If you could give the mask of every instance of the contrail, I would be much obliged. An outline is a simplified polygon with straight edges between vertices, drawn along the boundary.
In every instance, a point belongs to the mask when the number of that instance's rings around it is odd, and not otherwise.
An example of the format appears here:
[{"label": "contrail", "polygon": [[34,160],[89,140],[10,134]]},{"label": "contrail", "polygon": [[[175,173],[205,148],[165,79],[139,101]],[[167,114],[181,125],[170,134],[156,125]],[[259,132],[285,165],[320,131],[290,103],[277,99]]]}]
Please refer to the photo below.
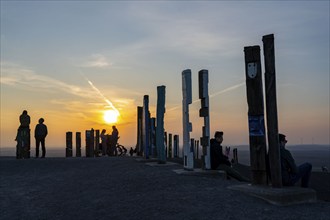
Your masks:
[{"label": "contrail", "polygon": [[99,89],[95,87],[93,83],[85,76],[81,73],[81,74],[89,84],[103,99],[117,114],[119,116],[120,114],[118,110],[116,109],[112,102],[103,95]]},{"label": "contrail", "polygon": [[231,91],[244,85],[245,85],[245,82],[241,82],[243,83],[240,83],[236,85],[230,87],[218,92],[214,93],[208,96],[211,98],[213,98],[215,96],[225,93],[229,91]]},{"label": "contrail", "polygon": [[[212,98],[218,95],[231,91],[240,87],[246,84],[244,83],[246,82],[243,82],[238,84],[225,89],[217,92],[210,95],[209,94],[209,98]],[[166,111],[171,111],[181,107],[179,104],[178,106],[176,106]],[[194,100],[192,103],[192,104],[196,103],[200,101],[200,99],[196,99],[198,100]]]}]

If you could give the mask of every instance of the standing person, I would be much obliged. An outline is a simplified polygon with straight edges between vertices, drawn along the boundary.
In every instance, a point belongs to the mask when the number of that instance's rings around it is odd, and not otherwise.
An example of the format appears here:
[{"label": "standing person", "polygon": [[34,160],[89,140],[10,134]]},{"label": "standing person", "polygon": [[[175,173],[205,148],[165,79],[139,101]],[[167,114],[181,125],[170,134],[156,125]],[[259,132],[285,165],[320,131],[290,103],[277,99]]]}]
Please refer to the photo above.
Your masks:
[{"label": "standing person", "polygon": [[102,154],[104,157],[107,153],[107,138],[108,138],[106,134],[106,130],[104,129],[103,129],[100,135],[101,139],[102,150]]},{"label": "standing person", "polygon": [[312,167],[313,166],[309,163],[305,163],[297,167],[293,158],[289,150],[286,149],[285,146],[287,142],[286,137],[284,134],[279,134],[280,149],[281,163],[282,182],[284,186],[294,186],[301,178],[301,187],[307,188],[309,185],[309,181],[311,173]]},{"label": "standing person", "polygon": [[46,153],[45,144],[45,139],[48,133],[47,127],[44,123],[43,125],[44,119],[42,118],[39,119],[39,124],[36,125],[35,130],[36,148],[36,158],[40,157],[39,156],[39,146],[41,142],[42,150],[42,158],[44,158]]},{"label": "standing person", "polygon": [[27,112],[27,110],[24,110],[20,116],[19,115],[20,126],[19,126],[15,140],[16,142],[17,140],[16,153],[16,157],[17,159],[26,158],[30,158],[30,127],[29,129],[30,121],[30,117]]},{"label": "standing person", "polygon": [[111,153],[112,151],[111,155],[115,155],[116,157],[117,153],[117,149],[116,148],[117,142],[119,138],[119,133],[117,128],[115,127],[117,126],[112,126],[111,142],[110,143]]},{"label": "standing person", "polygon": [[223,141],[223,132],[221,131],[216,131],[213,139],[210,140],[210,149],[211,169],[217,170],[218,169],[226,171],[227,175],[236,179],[240,181],[249,182],[250,180],[243,176],[237,171],[233,168],[232,169],[231,164],[228,158],[228,157],[223,154],[222,147],[221,145]]},{"label": "standing person", "polygon": [[27,110],[24,110],[20,116],[19,118],[20,122],[20,128],[29,128],[30,122],[30,117],[27,112]]}]

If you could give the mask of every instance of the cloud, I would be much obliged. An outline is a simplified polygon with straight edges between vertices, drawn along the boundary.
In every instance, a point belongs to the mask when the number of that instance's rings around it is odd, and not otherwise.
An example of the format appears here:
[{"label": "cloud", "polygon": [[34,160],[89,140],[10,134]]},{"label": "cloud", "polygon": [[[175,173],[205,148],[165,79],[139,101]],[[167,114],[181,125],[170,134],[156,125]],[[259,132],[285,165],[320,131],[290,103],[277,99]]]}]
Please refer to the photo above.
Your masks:
[{"label": "cloud", "polygon": [[0,80],[1,84],[20,87],[27,88],[34,90],[40,90],[45,91],[50,93],[59,92],[59,91],[63,92],[77,96],[87,98],[91,98],[95,96],[95,92],[89,90],[75,85],[69,84],[59,80],[43,75],[38,74],[31,70],[12,63],[6,63],[5,61],[1,68],[1,78]]},{"label": "cloud", "polygon": [[104,55],[100,54],[95,54],[91,55],[90,59],[81,65],[83,67],[87,67],[102,68],[106,68],[112,66],[112,63],[108,61],[108,60]]},{"label": "cloud", "polygon": [[[143,96],[140,94],[126,89],[112,87],[112,90],[117,91],[111,96],[117,97],[115,103],[109,100],[104,93],[98,88],[85,76],[81,72],[81,78],[88,82],[85,87],[74,85],[43,75],[35,73],[34,71],[16,64],[7,62],[4,62],[1,68],[1,76],[0,80],[1,85],[6,85],[27,90],[31,90],[46,93],[61,93],[61,99],[51,99],[50,104],[61,105],[64,110],[71,112],[76,112],[86,108],[87,105],[92,107],[87,109],[90,111],[101,111],[107,108],[115,109],[115,111],[122,110],[126,108],[130,109],[135,106],[134,99],[123,98],[123,93],[127,96]],[[63,93],[72,95],[83,99],[76,98],[72,100],[68,99],[63,100]],[[120,99],[115,93],[120,93]],[[84,110],[85,114],[86,110]]]}]

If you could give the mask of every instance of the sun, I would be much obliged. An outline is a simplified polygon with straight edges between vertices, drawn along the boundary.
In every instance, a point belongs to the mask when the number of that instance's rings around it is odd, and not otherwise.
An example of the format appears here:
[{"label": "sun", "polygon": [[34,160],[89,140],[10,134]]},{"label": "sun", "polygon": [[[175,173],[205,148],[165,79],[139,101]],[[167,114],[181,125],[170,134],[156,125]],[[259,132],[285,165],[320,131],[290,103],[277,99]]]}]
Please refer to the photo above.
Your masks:
[{"label": "sun", "polygon": [[104,111],[104,113],[103,118],[106,123],[116,123],[118,120],[119,113],[117,111],[113,110],[108,110]]}]

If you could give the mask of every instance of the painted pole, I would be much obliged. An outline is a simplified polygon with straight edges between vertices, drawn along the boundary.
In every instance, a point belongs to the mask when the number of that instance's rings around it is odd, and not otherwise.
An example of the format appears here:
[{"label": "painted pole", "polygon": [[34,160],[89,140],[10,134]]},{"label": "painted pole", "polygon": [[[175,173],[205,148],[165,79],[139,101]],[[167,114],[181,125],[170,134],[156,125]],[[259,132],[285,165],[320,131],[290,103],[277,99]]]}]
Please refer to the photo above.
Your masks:
[{"label": "painted pole", "polygon": [[208,84],[209,83],[208,76],[208,70],[203,69],[199,71],[199,97],[201,100],[201,108],[199,112],[199,116],[204,118],[204,125],[202,129],[202,132],[201,143],[203,150],[203,154],[202,158],[203,162],[203,168],[207,169],[211,169],[210,158],[210,131],[209,110],[209,105]]},{"label": "painted pole", "polygon": [[100,132],[99,130],[95,130],[95,140],[94,144],[95,142],[94,153],[95,156],[99,156],[99,151],[100,137]]},{"label": "painted pole", "polygon": [[95,133],[93,127],[90,132],[91,132],[90,135],[91,133],[90,140],[90,144],[89,153],[90,157],[94,157],[94,135]]},{"label": "painted pole", "polygon": [[168,138],[167,133],[168,132],[164,131],[164,145],[165,153],[165,157],[167,157],[168,153]]},{"label": "painted pole", "polygon": [[148,95],[144,95],[143,101],[143,105],[142,126],[143,146],[144,153],[145,159],[149,159],[149,152],[150,148],[149,137],[149,97]]},{"label": "painted pole", "polygon": [[195,147],[195,142],[194,138],[191,138],[190,141],[190,145],[193,150],[193,157],[195,160],[196,156]]},{"label": "painted pole", "polygon": [[174,158],[180,157],[179,156],[179,136],[178,135],[174,135]]},{"label": "painted pole", "polygon": [[195,153],[196,159],[199,159],[199,140],[195,140]]},{"label": "painted pole", "polygon": [[162,164],[166,163],[166,158],[164,142],[164,135],[165,137],[164,130],[164,115],[166,110],[165,109],[165,96],[166,88],[163,84],[162,86],[157,86],[157,107],[156,118],[157,122],[156,127],[156,144],[158,159],[158,164]]},{"label": "painted pole", "polygon": [[150,117],[150,143],[151,149],[149,155],[153,157],[157,157],[156,142],[156,118],[152,117],[151,119]]},{"label": "painted pole", "polygon": [[173,134],[169,133],[168,140],[168,158],[172,158],[172,135]]},{"label": "painted pole", "polygon": [[142,122],[143,108],[142,106],[138,106],[137,109],[137,141],[136,148],[137,154],[138,156],[142,156],[143,149],[143,145],[142,130]]},{"label": "painted pole", "polygon": [[73,146],[72,141],[72,132],[66,132],[66,157],[72,157],[72,144]]},{"label": "painted pole", "polygon": [[167,162],[166,161],[166,154],[164,142],[165,133],[164,126],[164,115],[166,110],[165,106],[166,90],[166,86],[157,86],[157,107],[156,118],[157,122],[156,127],[156,145],[157,149],[158,163],[162,164]]},{"label": "painted pole", "polygon": [[276,82],[275,59],[274,36],[275,35],[272,34],[263,36],[264,59],[265,65],[265,81],[266,101],[267,123],[267,132],[269,151],[269,161],[271,177],[272,186],[278,188],[282,188],[281,166],[280,149],[279,145],[278,128],[277,106],[276,89]]},{"label": "painted pole", "polygon": [[192,147],[191,149],[190,137],[190,133],[192,130],[192,125],[190,121],[189,123],[189,106],[192,102],[192,92],[191,73],[191,69],[187,69],[182,72],[182,91],[183,95],[182,108],[183,130],[183,140],[184,158],[183,156],[184,162],[184,169],[189,170],[193,170],[194,166],[193,149]]},{"label": "painted pole", "polygon": [[81,157],[81,132],[76,132],[76,157]]},{"label": "painted pole", "polygon": [[249,47],[244,47],[245,59],[246,85],[248,108],[249,135],[250,155],[250,159],[252,175],[252,184],[258,185],[264,185],[267,183],[266,166],[266,143],[265,136],[264,113],[263,95],[262,80],[261,68],[260,55],[260,46],[251,46]]},{"label": "painted pole", "polygon": [[85,133],[85,141],[86,145],[85,152],[86,157],[90,157],[90,144],[91,140],[90,142],[91,136],[91,132],[90,130],[86,130]]}]

